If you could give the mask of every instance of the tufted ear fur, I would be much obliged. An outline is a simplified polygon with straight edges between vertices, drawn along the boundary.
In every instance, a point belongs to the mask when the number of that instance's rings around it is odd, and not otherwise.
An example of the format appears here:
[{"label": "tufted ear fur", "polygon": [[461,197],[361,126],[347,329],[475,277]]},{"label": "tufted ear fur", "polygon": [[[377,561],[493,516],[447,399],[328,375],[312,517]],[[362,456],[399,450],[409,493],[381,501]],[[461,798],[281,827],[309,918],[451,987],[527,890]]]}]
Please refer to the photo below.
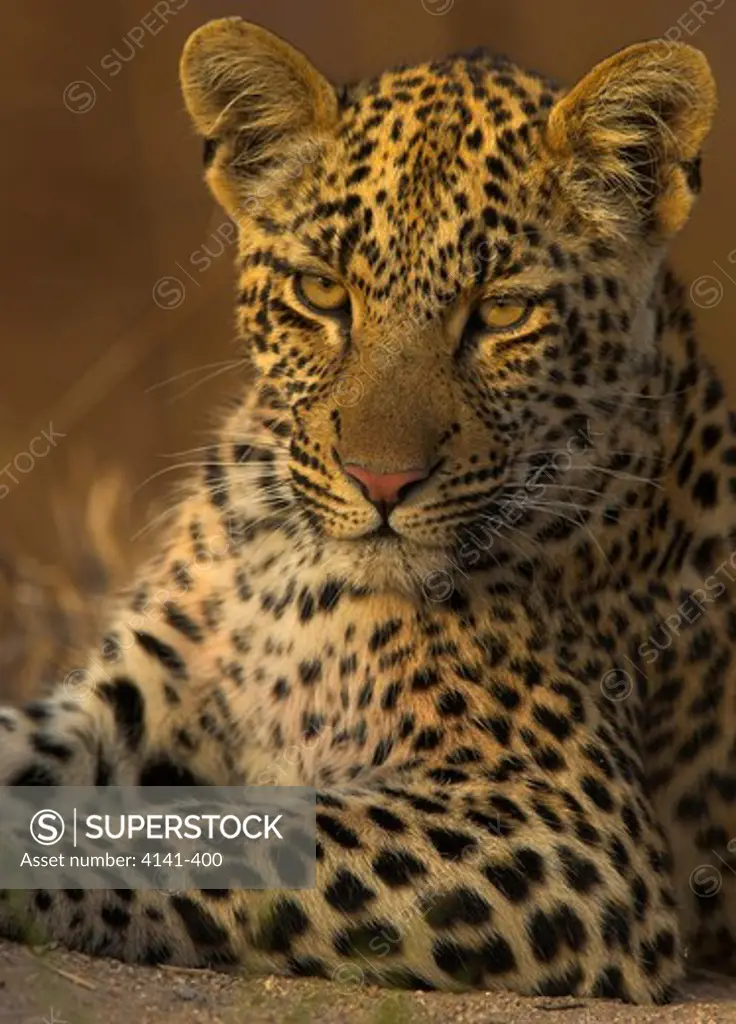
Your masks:
[{"label": "tufted ear fur", "polygon": [[656,40],[630,46],[597,65],[551,111],[546,130],[546,144],[560,176],[561,183],[577,210],[596,224],[604,235],[664,242],[685,224],[700,186],[699,171],[700,149],[710,129],[716,106],[716,87],[705,55],[689,45]]},{"label": "tufted ear fur", "polygon": [[236,17],[214,20],[196,30],[186,42],[180,62],[180,79],[185,102],[197,131],[205,138],[205,159],[208,183],[219,202],[234,216],[253,210],[262,200],[280,189],[307,163],[315,159],[337,122],[338,104],[335,90],[301,52],[265,29]]}]

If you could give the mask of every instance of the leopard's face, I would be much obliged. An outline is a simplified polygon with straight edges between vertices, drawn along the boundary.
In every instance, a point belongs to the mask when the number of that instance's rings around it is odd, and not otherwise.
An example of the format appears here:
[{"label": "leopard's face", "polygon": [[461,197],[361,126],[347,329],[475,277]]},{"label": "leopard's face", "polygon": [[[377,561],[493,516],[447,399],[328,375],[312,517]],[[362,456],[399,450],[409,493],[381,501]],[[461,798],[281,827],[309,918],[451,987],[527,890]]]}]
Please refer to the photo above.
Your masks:
[{"label": "leopard's face", "polygon": [[[269,149],[262,125],[248,137],[244,111],[231,136],[209,130],[211,187],[240,223],[239,327],[253,354],[258,380],[230,431],[271,448],[269,472],[260,476],[263,503],[345,556],[356,578],[414,587],[449,551],[473,565],[487,565],[490,531],[495,565],[503,561],[504,535],[513,549],[520,521],[503,522],[508,495],[527,491],[520,523],[528,530],[558,511],[592,465],[601,465],[648,430],[621,397],[640,392],[654,356],[655,318],[646,301],[662,254],[662,237],[632,239],[629,226],[604,231],[569,182],[581,177],[585,166],[570,168],[567,133],[548,124],[559,95],[548,82],[505,62],[477,55],[385,74],[373,82],[337,93],[321,76],[313,81],[297,54],[295,93],[311,91],[313,124]],[[243,502],[254,484],[251,475],[242,481]],[[289,117],[285,106],[270,119]]]}]

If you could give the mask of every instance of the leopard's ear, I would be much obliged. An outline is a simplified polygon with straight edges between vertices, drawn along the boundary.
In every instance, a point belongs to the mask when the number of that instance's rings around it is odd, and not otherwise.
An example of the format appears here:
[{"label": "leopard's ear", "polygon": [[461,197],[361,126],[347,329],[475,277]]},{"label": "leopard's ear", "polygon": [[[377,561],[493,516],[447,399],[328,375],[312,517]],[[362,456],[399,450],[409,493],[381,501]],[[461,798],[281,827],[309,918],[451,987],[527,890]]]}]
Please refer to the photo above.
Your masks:
[{"label": "leopard's ear", "polygon": [[628,47],[599,64],[553,107],[547,124],[545,142],[564,189],[578,210],[605,235],[662,242],[674,235],[685,224],[700,186],[699,167],[701,149],[712,123],[716,107],[716,88],[708,62],[700,51],[685,44],[657,40]]},{"label": "leopard's ear", "polygon": [[254,196],[270,194],[282,187],[285,166],[292,178],[301,165],[314,160],[325,140],[333,133],[338,117],[338,103],[335,89],[301,52],[265,29],[236,17],[214,20],[196,30],[186,42],[180,62],[180,79],[185,103],[198,133],[204,137],[208,183],[219,202],[235,217],[253,208]]}]

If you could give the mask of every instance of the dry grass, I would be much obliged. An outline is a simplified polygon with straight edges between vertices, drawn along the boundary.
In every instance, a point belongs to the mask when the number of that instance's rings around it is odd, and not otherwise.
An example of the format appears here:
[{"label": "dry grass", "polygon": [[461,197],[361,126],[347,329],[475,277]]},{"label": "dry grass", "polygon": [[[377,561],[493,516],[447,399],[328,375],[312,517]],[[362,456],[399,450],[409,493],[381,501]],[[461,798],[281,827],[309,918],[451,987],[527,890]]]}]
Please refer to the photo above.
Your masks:
[{"label": "dry grass", "polygon": [[121,498],[124,492],[124,481],[121,474],[112,471],[98,476],[79,499],[79,488],[71,487],[50,496],[56,535],[58,557],[54,564],[43,563],[36,557],[18,550],[16,543],[0,547],[0,697],[15,701],[47,691],[73,667],[83,664],[89,649],[98,642],[105,595],[118,590],[129,581],[137,561],[136,553],[121,523]]}]

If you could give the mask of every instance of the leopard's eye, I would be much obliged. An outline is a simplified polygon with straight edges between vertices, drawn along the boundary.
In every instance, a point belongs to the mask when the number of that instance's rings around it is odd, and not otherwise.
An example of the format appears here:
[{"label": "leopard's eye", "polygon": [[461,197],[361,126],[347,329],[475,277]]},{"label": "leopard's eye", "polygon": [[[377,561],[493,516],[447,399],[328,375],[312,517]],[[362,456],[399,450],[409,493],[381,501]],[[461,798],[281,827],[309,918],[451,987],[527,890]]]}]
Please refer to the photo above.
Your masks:
[{"label": "leopard's eye", "polygon": [[518,300],[511,300],[487,299],[480,303],[476,311],[477,316],[482,329],[490,332],[507,330],[521,326],[529,318],[531,311],[531,306]]},{"label": "leopard's eye", "polygon": [[295,284],[298,297],[308,306],[320,312],[334,313],[339,312],[346,308],[349,302],[348,290],[341,284],[329,278],[315,274],[302,273],[296,276]]}]

